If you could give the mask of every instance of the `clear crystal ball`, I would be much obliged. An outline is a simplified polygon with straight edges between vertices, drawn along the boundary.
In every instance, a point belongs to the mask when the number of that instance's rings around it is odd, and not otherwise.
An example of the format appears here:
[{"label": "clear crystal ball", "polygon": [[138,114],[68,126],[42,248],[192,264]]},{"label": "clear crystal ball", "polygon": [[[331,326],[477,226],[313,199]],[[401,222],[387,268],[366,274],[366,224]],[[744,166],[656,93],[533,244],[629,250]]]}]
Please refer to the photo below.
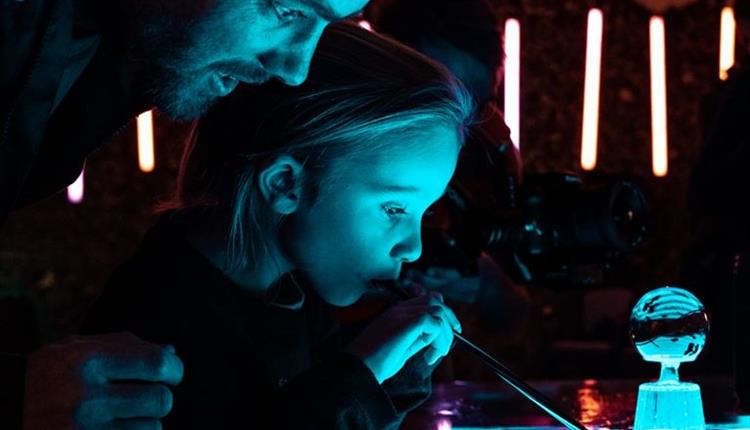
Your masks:
[{"label": "clear crystal ball", "polygon": [[683,289],[674,287],[663,287],[648,292],[637,302],[632,311],[630,321],[630,330],[631,338],[636,348],[646,361],[669,363],[677,363],[693,361],[703,349],[709,330],[709,319],[702,303],[691,293]]}]

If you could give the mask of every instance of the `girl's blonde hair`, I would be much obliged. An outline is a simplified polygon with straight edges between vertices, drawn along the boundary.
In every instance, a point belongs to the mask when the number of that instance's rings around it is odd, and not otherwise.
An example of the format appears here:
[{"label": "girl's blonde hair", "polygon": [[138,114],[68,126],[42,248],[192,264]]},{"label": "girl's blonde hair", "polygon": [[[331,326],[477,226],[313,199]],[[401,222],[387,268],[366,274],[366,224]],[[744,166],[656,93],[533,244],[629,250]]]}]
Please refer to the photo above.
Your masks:
[{"label": "girl's blonde hair", "polygon": [[455,128],[462,141],[471,120],[473,108],[471,97],[460,83],[443,67],[405,46],[352,24],[330,25],[322,38],[313,59],[308,79],[300,87],[288,87],[276,82],[260,87],[242,86],[216,104],[199,122],[184,152],[175,194],[162,208],[182,210],[192,209],[221,210],[229,216],[228,267],[251,266],[268,251],[268,235],[277,231],[279,219],[272,214],[256,185],[256,180],[265,163],[281,153],[291,155],[304,164],[309,181],[305,185],[307,196],[314,199],[326,167],[339,158],[392,150],[394,139],[384,138],[390,136],[405,136],[434,125]]}]

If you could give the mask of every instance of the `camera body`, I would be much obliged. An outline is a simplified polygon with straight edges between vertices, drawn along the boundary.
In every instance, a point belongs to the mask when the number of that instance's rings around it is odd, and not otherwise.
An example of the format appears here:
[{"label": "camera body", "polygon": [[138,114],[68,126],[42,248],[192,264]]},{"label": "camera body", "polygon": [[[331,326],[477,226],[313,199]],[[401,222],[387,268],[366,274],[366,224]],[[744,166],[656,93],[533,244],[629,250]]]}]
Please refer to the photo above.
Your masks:
[{"label": "camera body", "polygon": [[[423,224],[424,256],[415,264],[421,268],[436,266],[453,267],[466,276],[476,275],[476,259],[482,253],[488,253],[516,283],[559,287],[589,285],[599,282],[608,268],[622,254],[631,251],[643,240],[646,230],[646,199],[639,187],[631,181],[610,179],[587,183],[573,173],[559,172],[529,175],[520,180],[504,168],[501,162],[492,162],[493,148],[481,148],[483,155],[470,154],[457,171],[444,197],[432,207]],[[475,165],[486,161],[485,167]]]},{"label": "camera body", "polygon": [[633,181],[609,178],[584,179],[572,173],[557,172],[522,175],[522,165],[519,153],[511,142],[510,133],[498,108],[489,103],[482,111],[477,125],[468,135],[454,175],[443,198],[430,208],[423,221],[423,256],[411,266],[421,269],[436,266],[455,268],[465,276],[477,275],[477,258],[483,253],[488,254],[512,280],[519,284],[544,284],[559,288],[597,283],[615,260],[622,254],[632,250],[645,238],[647,210],[645,195]]}]

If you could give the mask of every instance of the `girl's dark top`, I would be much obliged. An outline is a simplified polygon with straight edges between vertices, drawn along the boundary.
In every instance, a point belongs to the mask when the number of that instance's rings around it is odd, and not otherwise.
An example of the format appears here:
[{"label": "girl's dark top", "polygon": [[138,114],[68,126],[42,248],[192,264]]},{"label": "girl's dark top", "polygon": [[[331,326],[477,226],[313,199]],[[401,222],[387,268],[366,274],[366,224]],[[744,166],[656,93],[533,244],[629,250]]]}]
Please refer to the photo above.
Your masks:
[{"label": "girl's dark top", "polygon": [[380,385],[371,372],[358,358],[339,351],[341,331],[328,306],[298,277],[283,277],[278,286],[281,298],[304,291],[304,302],[297,310],[259,300],[244,292],[188,243],[178,222],[168,213],[146,236],[139,250],[115,272],[83,325],[82,332],[89,334],[127,330],[148,341],[174,345],[185,366],[184,380],[174,389],[174,410],[163,420],[164,428],[354,429],[396,429],[406,413],[422,403],[431,393],[430,376],[434,367],[427,366],[421,354],[413,357],[397,375]]}]

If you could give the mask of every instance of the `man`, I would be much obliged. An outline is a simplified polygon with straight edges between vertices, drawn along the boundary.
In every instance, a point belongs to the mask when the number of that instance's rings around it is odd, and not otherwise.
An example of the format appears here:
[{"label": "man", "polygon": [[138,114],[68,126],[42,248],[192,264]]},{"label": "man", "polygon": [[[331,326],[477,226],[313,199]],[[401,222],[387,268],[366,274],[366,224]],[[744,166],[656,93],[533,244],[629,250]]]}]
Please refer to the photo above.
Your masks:
[{"label": "man", "polygon": [[[365,5],[366,0],[120,0],[103,2],[95,0],[0,0],[0,226],[11,210],[62,189],[77,177],[87,156],[136,115],[154,106],[179,121],[198,117],[214,100],[231,92],[240,81],[256,84],[275,78],[294,86],[304,81],[317,40],[328,23],[356,13]],[[0,405],[16,413],[24,391],[25,428],[159,427],[158,419],[171,409],[171,395],[165,384],[177,384],[182,377],[182,365],[172,348],[152,345],[125,334],[85,338],[76,337],[33,353],[25,364],[21,357],[0,356]],[[19,427],[20,413],[8,418],[3,428]]]}]

